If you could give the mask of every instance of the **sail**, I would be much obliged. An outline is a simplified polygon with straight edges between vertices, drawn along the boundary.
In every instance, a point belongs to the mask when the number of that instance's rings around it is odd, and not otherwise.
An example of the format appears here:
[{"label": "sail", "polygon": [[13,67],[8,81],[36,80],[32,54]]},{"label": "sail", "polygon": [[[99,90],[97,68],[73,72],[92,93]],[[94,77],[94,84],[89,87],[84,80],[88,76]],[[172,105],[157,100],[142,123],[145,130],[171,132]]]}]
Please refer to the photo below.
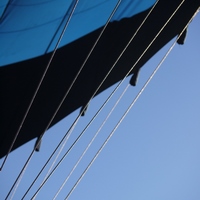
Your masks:
[{"label": "sail", "polygon": [[[174,12],[182,1],[181,0],[159,1],[138,32],[132,41],[131,39],[145,19],[155,2],[155,0],[148,1],[134,0],[130,0],[122,1],[109,21],[110,14],[119,2],[115,0],[106,1],[102,0],[94,1],[54,1],[38,0],[36,1],[15,0],[11,1],[3,1],[0,6],[0,12],[1,16],[0,20],[0,88],[1,92],[0,105],[0,157],[5,156],[11,145],[20,126],[20,131],[16,140],[13,145],[12,150],[34,138],[39,137],[43,134],[46,129],[52,126],[71,113],[82,106],[86,106],[93,96],[97,95],[128,75],[137,74],[140,68],[167,43],[173,38],[181,33],[184,28],[200,5],[200,1],[196,0],[192,1],[186,0],[174,14]],[[33,101],[33,97],[48,65],[49,67]],[[58,41],[66,24],[67,26],[63,36],[60,41],[58,48],[56,46]],[[24,121],[22,127],[21,125],[30,103],[32,102],[30,109]],[[99,37],[99,39],[93,51],[91,50]],[[62,102],[61,108],[57,111],[60,104]],[[49,66],[54,51],[55,53]],[[86,62],[87,55],[90,55]],[[126,51],[123,50],[127,47]]]}]

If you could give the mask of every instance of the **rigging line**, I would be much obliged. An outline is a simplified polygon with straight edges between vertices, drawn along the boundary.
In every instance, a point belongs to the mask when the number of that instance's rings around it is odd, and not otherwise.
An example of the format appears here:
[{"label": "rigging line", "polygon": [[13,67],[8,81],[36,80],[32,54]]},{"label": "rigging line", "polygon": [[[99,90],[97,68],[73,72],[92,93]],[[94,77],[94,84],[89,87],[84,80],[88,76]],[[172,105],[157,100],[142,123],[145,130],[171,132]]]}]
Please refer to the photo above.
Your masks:
[{"label": "rigging line", "polygon": [[[130,42],[129,43],[131,42],[138,32],[147,19],[148,17],[155,7],[159,0],[156,1],[156,2],[147,15],[141,24],[136,31],[133,37],[132,37]],[[89,103],[90,101],[95,95],[103,83],[106,79],[107,77],[110,73],[116,64],[118,62],[115,62],[113,66],[112,67],[112,68],[108,73],[107,75],[103,80],[92,96],[88,102]],[[83,110],[79,115],[75,121],[78,120],[79,116],[81,116],[82,112],[84,112],[84,109]],[[128,46],[129,45],[127,45],[124,50],[123,52],[125,51]],[[81,134],[78,136],[77,142],[78,140],[80,137],[79,137]],[[84,107],[85,109],[87,105],[86,103],[86,106]],[[122,56],[122,55],[123,54],[119,55]],[[89,57],[88,55],[88,57],[87,60]]]},{"label": "rigging line", "polygon": [[[121,0],[118,0],[118,1],[109,17],[107,20],[107,21],[98,37],[92,47],[86,58],[81,66],[81,67],[76,75],[68,89],[60,103],[53,115],[46,128],[44,132],[46,132],[59,110],[63,103],[70,91],[81,72],[83,68],[88,60],[94,49],[99,41],[105,30],[108,24],[112,18],[115,13],[121,2]],[[44,134],[45,133],[43,133],[41,137],[41,139]],[[76,124],[76,119],[75,122]]]},{"label": "rigging line", "polygon": [[160,0],[157,0],[153,7],[151,8],[149,12],[140,25],[137,29],[136,31],[132,37],[129,41],[127,45],[125,47],[122,52],[119,56],[116,61],[112,66],[108,72],[105,76],[104,78],[99,85],[93,94],[88,102],[84,107],[82,110],[82,112],[78,115],[81,115],[84,111],[86,107],[87,107],[89,103],[96,94],[107,78],[116,65],[119,60],[122,56],[125,51],[128,47],[131,42],[135,37],[141,28],[143,24],[144,24],[151,13],[159,1]]},{"label": "rigging line", "polygon": [[[123,92],[116,103],[115,104],[110,112],[98,130],[86,148],[77,162],[71,171],[68,177],[67,178],[68,180],[69,178],[81,160],[93,142],[102,128],[113,111],[123,96],[124,94],[127,90],[129,86],[130,85],[128,85]],[[31,199],[34,199],[38,193],[42,188],[47,181],[52,175],[66,157],[66,156],[74,145],[73,144],[67,151],[63,157],[61,158],[59,162],[54,168],[46,179],[45,182],[41,183],[44,185],[41,185],[32,197]],[[74,144],[76,142],[72,143]]]},{"label": "rigging line", "polygon": [[[111,68],[104,78],[95,91],[88,102],[82,110],[82,112],[78,115],[81,115],[84,111],[88,104],[91,100],[96,94],[102,85],[105,81],[106,79],[109,75],[117,63],[119,59],[112,65],[112,67]],[[147,15],[141,24],[138,28],[135,33],[131,39],[131,41],[129,41],[129,45],[130,43],[137,34],[140,29],[147,19],[148,17],[155,7],[159,0],[156,1],[156,2]],[[124,48],[123,52],[123,54],[126,49],[127,49],[128,45]],[[89,55],[86,59],[86,60],[83,65],[87,62],[87,60],[89,57]],[[119,55],[122,56],[122,54]]]},{"label": "rigging line", "polygon": [[[121,81],[108,97],[106,100],[95,114],[91,119],[90,121],[79,135],[69,148],[65,154],[62,159],[67,156],[72,149],[79,140],[81,137],[89,127],[91,124],[96,118],[101,111],[112,97],[116,91],[120,86],[122,84]],[[64,140],[69,133],[69,130],[63,137],[60,142],[57,146],[52,154],[44,165],[43,167],[34,180],[22,198],[23,200],[27,194],[36,181],[51,159],[54,154],[57,150],[58,148]],[[68,129],[71,130],[71,129],[72,128]],[[46,178],[47,180],[47,177]]]},{"label": "rigging line", "polygon": [[130,85],[128,84],[116,102],[106,117],[97,131],[87,146],[84,151],[81,155],[76,163],[63,183],[54,197],[53,200],[55,200],[58,195],[59,195],[60,191],[61,191],[68,180],[73,173],[76,168],[88,150],[89,148],[96,138],[107,121],[118,104],[126,92]]},{"label": "rigging line", "polygon": [[[64,146],[68,139],[71,134],[71,133],[75,127],[75,126],[78,121],[77,119],[76,123],[73,123],[69,130],[61,140],[57,146],[54,150],[50,157],[48,159],[39,172],[35,178],[32,182],[28,189],[26,191],[24,195],[21,199],[23,200],[26,196],[37,180],[42,173],[44,169],[45,169],[47,165],[50,161],[55,153],[58,149],[61,144],[63,143],[62,147],[60,148],[63,149],[64,147]],[[52,168],[52,166],[51,166],[46,176],[42,182],[41,185],[43,185],[45,180],[51,172],[50,172]],[[60,150],[59,153],[61,152]],[[54,161],[56,162],[55,159]]]},{"label": "rigging line", "polygon": [[[99,41],[105,30],[108,24],[115,13],[120,4],[122,0],[118,0],[118,1],[113,10],[106,23],[98,37],[95,42],[93,46],[88,54],[86,58],[81,66],[81,67],[74,79],[65,95],[62,100],[54,114],[47,127],[45,131],[44,132],[48,129],[51,123],[56,115],[62,104],[63,103],[67,96],[74,84],[82,70],[88,60],[94,49]],[[65,135],[61,140],[61,141],[56,148],[50,157],[45,165],[49,162],[53,155],[57,151],[58,147],[59,146],[60,146],[66,136],[69,132],[72,127],[76,124],[83,111],[79,114],[79,115],[75,120],[71,127],[70,127],[68,131]],[[41,140],[44,133],[43,133],[40,138],[40,140]],[[43,167],[45,168],[47,166]],[[40,172],[39,172],[40,174],[42,173]],[[34,182],[36,181],[35,179]]]},{"label": "rigging line", "polygon": [[70,131],[67,135],[67,136],[64,141],[57,155],[56,156],[56,157],[53,162],[48,171],[45,177],[42,182],[44,182],[44,181],[48,175],[51,171],[57,160],[59,156],[66,144],[66,143],[68,140],[76,125],[76,122],[73,127],[72,127]]},{"label": "rigging line", "polygon": [[[188,25],[192,20],[198,12],[198,9],[197,11],[188,23],[178,37],[176,41],[178,40],[178,39],[187,27]],[[78,136],[76,140],[70,148],[71,150],[72,148],[81,136],[83,134],[84,130],[83,131],[79,136]],[[117,87],[116,87],[113,92],[115,92],[115,91],[117,88],[118,86],[119,87],[121,83],[119,83]],[[85,129],[87,129],[87,126],[89,126],[89,124],[94,120],[92,119],[88,125],[87,125]],[[96,116],[99,111],[100,113],[101,108],[100,108],[98,112],[96,114]],[[125,75],[124,80],[126,77]],[[94,118],[97,116],[92,117]],[[164,61],[163,59],[162,63]],[[103,103],[106,104],[106,103],[107,102]],[[161,62],[160,65],[162,64]],[[102,107],[104,106],[103,104]],[[167,55],[166,56],[167,58]]]},{"label": "rigging line", "polygon": [[[183,4],[184,0],[183,0],[171,16],[167,21],[163,27],[161,29],[152,41],[148,46],[143,53],[139,58],[136,63],[133,67],[137,64],[137,63],[142,57],[146,52],[148,49],[150,47],[157,37],[168,23],[170,20],[174,15],[182,4]],[[93,97],[99,89],[110,73],[114,67],[114,64],[111,69],[109,71],[107,75],[106,75],[101,83],[93,95],[91,99],[93,98]]]},{"label": "rigging line", "polygon": [[137,95],[129,106],[120,119],[114,128],[104,142],[95,155],[83,172],[77,181],[69,192],[65,198],[65,200],[67,200],[79,183],[91,166],[103,149],[113,135],[114,133],[122,122],[131,109],[138,99],[147,86],[154,76],[160,67],[167,57],[174,47],[177,42],[178,39],[182,33],[183,33],[187,26],[185,26],[185,27],[181,33],[177,38],[173,44],[171,46],[156,68],[155,68],[153,72],[141,89]]},{"label": "rigging line", "polygon": [[37,94],[44,79],[50,66],[53,59],[60,43],[62,39],[70,21],[75,10],[79,0],[76,0],[70,14],[64,27],[57,42],[53,52],[45,69],[38,85],[36,89],[28,107],[21,122],[13,140],[5,157],[0,168],[0,172],[2,170],[4,165],[13,146],[18,136],[26,118],[31,108]]},{"label": "rigging line", "polygon": [[[138,59],[131,69],[129,71],[125,76],[124,79],[128,76],[128,74],[132,71],[135,66],[146,52],[150,47],[158,36],[162,31],[164,28],[175,14],[180,7],[183,3],[186,0],[183,0],[177,8],[170,17],[158,33],[154,38],[152,41],[147,47],[143,53]],[[99,89],[108,76],[109,75],[116,64],[117,62],[120,58],[118,58],[116,62],[113,65],[107,74],[104,78],[101,83],[96,90],[89,101],[94,97],[96,93]],[[122,55],[125,51],[131,42],[138,32],[142,26],[140,25],[136,31],[136,32],[126,46],[122,52],[119,57],[123,56]],[[144,24],[144,23],[147,19],[150,14],[155,7],[159,0],[158,0],[151,9],[143,21],[142,24]],[[85,108],[87,106],[86,104]]]},{"label": "rigging line", "polygon": [[119,126],[129,112],[140,96],[152,79],[162,64],[168,56],[176,44],[179,38],[183,33],[189,24],[193,19],[199,11],[199,7],[197,10],[186,25],[178,36],[177,38],[168,50],[165,55],[157,66],[154,70],[153,72],[141,89],[128,108],[123,115],[114,128],[103,144],[97,152],[89,164],[81,175],[68,194],[65,199],[66,200],[67,200],[73,191],[81,180],[88,170],[97,157],[100,153],[107,143]]},{"label": "rigging line", "polygon": [[[176,41],[178,40],[178,39],[184,31],[188,25],[192,20],[198,11],[197,9],[197,11],[185,27],[178,37]],[[62,188],[69,178],[71,176],[69,175],[66,179],[65,181],[59,190],[54,198],[55,199],[59,193],[62,189]],[[164,61],[170,52],[173,48],[173,46],[174,46],[176,42],[175,42],[166,55],[163,59],[163,61],[158,65],[160,66]],[[158,69],[157,69],[151,77],[150,79],[152,79],[152,78],[155,74]],[[75,166],[70,174],[73,172],[76,167]],[[137,98],[138,99],[142,92],[141,92]],[[78,140],[80,136],[76,139]],[[147,83],[145,87],[146,87],[148,83]],[[147,81],[150,82],[150,81],[151,80]],[[117,89],[116,87],[115,89]],[[78,162],[80,162],[79,160]],[[136,100],[135,101],[136,103]],[[76,141],[75,142],[76,144]]]},{"label": "rigging line", "polygon": [[[111,14],[107,22],[99,36],[96,41],[88,55],[85,60],[76,76],[73,81],[65,95],[60,104],[55,112],[46,129],[47,130],[54,118],[61,106],[71,89],[74,83],[78,77],[81,71],[85,65],[89,58],[95,47],[102,35],[110,20],[116,11],[118,7],[121,2],[121,0],[119,0],[117,4]],[[112,67],[112,68],[108,73],[101,83],[92,96],[89,101],[93,98],[99,89],[106,79],[107,77],[110,73],[116,64],[116,62]],[[154,8],[157,3],[160,0],[157,0],[157,1],[152,8],[146,17],[143,21],[142,24],[141,24],[136,32],[133,37],[135,37],[135,35],[136,35],[138,31],[146,20],[149,15]],[[86,108],[88,104],[86,104],[84,108]],[[81,111],[80,116],[82,113]],[[41,140],[42,136],[40,139]],[[84,109],[83,110],[84,112]]]},{"label": "rigging line", "polygon": [[[54,168],[47,177],[44,181],[40,186],[33,196],[32,199],[34,199],[38,193],[42,188],[44,185],[57,169],[69,153],[80,138],[89,126],[99,113],[109,100],[113,94],[114,94],[117,89],[117,86],[114,91],[112,93],[107,99],[97,112],[90,121],[81,133],[76,139],[70,147],[63,156]],[[121,99],[125,92],[124,92],[121,96],[120,99]],[[125,91],[128,89],[126,87]],[[102,125],[101,129],[103,127]],[[100,131],[99,129],[98,133]],[[95,138],[97,136],[96,134]],[[90,143],[89,147],[91,145]],[[94,137],[93,140],[95,139]],[[120,101],[119,99],[118,101]],[[115,106],[116,108],[116,105]],[[104,123],[105,125],[105,122]]]},{"label": "rigging line", "polygon": [[[53,115],[48,124],[45,130],[41,136],[40,141],[42,138],[42,137],[47,130],[51,124],[53,120],[58,112],[63,103],[70,91],[82,70],[89,58],[97,44],[104,32],[111,19],[116,11],[118,7],[121,2],[121,0],[118,0],[118,2],[108,19],[100,34],[94,44],[87,56],[82,65],[81,66],[81,67],[73,80],[67,91],[61,101]],[[79,113],[81,114],[85,111],[84,110],[83,108],[83,112]],[[85,108],[87,106],[86,104]]]},{"label": "rigging line", "polygon": [[[25,164],[19,174],[12,186],[5,199],[6,200],[7,200],[11,193],[17,184],[17,188],[19,184],[17,183],[20,182],[23,175],[24,174],[27,167],[29,163],[34,152],[35,151],[32,151],[29,157],[29,160],[28,158]],[[12,197],[13,199],[13,194]],[[15,190],[16,192],[16,189]]]},{"label": "rigging line", "polygon": [[[50,65],[53,59],[59,45],[65,32],[68,25],[73,14],[78,3],[78,0],[76,0],[76,2],[73,7],[68,19],[60,36],[53,52],[50,59],[48,64],[42,77],[35,92],[27,110],[21,123],[19,128],[17,132],[10,148],[4,160],[0,169],[1,171],[9,154],[21,129],[26,118],[31,107],[39,89],[42,83]],[[30,155],[22,169],[14,183],[11,188],[7,195],[6,199],[7,199],[15,186],[19,179],[21,180],[20,176],[21,177],[23,175],[26,168],[29,163],[30,159],[31,159],[33,154],[34,154],[35,149],[34,148]]]},{"label": "rigging line", "polygon": [[[167,56],[166,55],[166,57],[167,57]],[[160,65],[161,65],[161,64],[160,63]]]},{"label": "rigging line", "polygon": [[[151,9],[141,24],[136,31],[134,35],[131,40],[133,40],[134,36],[135,37],[139,30],[145,22],[152,11],[155,7],[159,0],[157,0],[157,1]],[[106,79],[107,77],[110,73],[116,64],[117,63],[116,61],[110,70],[107,74],[106,77],[105,76],[103,80],[96,90],[88,102],[89,104],[89,102],[95,95],[103,83]],[[125,51],[128,46],[126,46],[123,52]],[[84,110],[83,108],[83,111],[78,115],[80,116]],[[75,121],[79,119],[77,117],[77,119]],[[122,56],[122,55],[123,54],[119,55]],[[87,105],[86,103],[86,105],[85,108]]]},{"label": "rigging line", "polygon": [[[61,101],[58,107],[49,123],[45,131],[47,130],[57,113],[65,99],[73,86],[73,85],[78,77],[81,71],[85,65],[89,58],[95,47],[102,35],[110,20],[116,11],[118,7],[121,2],[121,0],[120,0],[115,7],[110,16],[107,22],[99,36],[96,41],[88,55],[85,60],[76,76],[70,86],[68,90]],[[108,76],[116,64],[118,62],[115,62],[115,63],[104,78],[103,80],[95,91],[94,93],[88,102],[85,106],[83,110],[79,115],[81,115],[84,111],[84,110],[87,106],[90,101],[95,95],[105,81]],[[157,0],[157,1],[147,15],[140,26],[139,27],[136,32],[132,38],[133,39],[136,35],[137,33],[144,23],[154,8],[159,0]],[[39,141],[41,140],[44,133],[43,133],[40,138]]]},{"label": "rigging line", "polygon": [[[58,112],[63,103],[70,91],[81,72],[82,70],[89,58],[97,44],[104,32],[111,19],[116,11],[121,2],[121,0],[118,0],[117,4],[116,5],[108,19],[106,23],[98,37],[93,46],[88,54],[86,58],[81,66],[81,67],[73,80],[67,91],[61,101],[53,115],[48,124],[45,130],[41,136],[40,141],[42,138],[42,137],[47,130],[51,124],[53,120]],[[81,116],[82,112],[83,114],[84,110],[83,108],[83,113],[82,111],[79,115]],[[78,115],[77,120],[79,117]],[[76,119],[75,122],[76,124]]]}]

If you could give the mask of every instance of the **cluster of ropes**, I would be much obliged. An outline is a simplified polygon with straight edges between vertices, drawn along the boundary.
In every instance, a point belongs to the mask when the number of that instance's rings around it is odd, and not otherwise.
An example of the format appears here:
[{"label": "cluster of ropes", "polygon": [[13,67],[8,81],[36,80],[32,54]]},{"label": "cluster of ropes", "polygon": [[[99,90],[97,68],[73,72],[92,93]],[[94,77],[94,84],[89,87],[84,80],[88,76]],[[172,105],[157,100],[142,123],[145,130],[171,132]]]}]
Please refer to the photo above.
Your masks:
[{"label": "cluster of ropes", "polygon": [[[66,158],[77,143],[105,106],[119,88],[130,73],[152,45],[157,38],[173,17],[180,8],[184,2],[183,0],[180,4],[174,11],[166,22],[160,30],[146,48],[136,62],[132,67],[127,73],[125,77],[119,82],[106,100],[84,128],[61,158],[59,158],[60,154],[68,140],[79,120],[87,105],[76,118],[68,130],[52,153],[35,178],[29,186],[24,193],[23,197],[20,199],[25,199],[27,195],[31,190],[38,179],[44,171],[49,163],[53,158],[56,153],[57,154],[44,179],[33,195],[31,199],[35,199],[44,186],[52,176],[55,171],[58,170],[60,165]],[[185,30],[189,24],[196,14],[195,13],[188,23],[187,23],[177,39],[174,42],[168,50],[160,62],[156,67],[146,82],[122,115],[121,117],[107,137],[83,171],[69,191],[66,195],[65,199],[68,199],[76,187],[80,182],[86,173],[107,143],[113,135],[121,123],[142,93],[157,71],[161,65],[167,57],[175,45],[177,41],[181,35]],[[44,79],[47,74],[48,76],[48,70],[55,55],[63,36],[67,30],[68,25],[78,4],[78,0],[75,0],[71,12],[60,36],[46,68],[36,90],[30,103],[13,141],[8,152],[3,161],[1,168],[2,169],[13,146],[17,138],[29,112],[36,96]],[[88,60],[90,59],[90,56],[104,33],[105,30],[116,11],[120,5],[121,0],[119,0],[98,37],[79,70],[69,88],[46,127],[47,131],[54,118],[65,100]],[[128,84],[104,120],[83,152],[58,190],[55,195],[52,199],[56,199],[61,191],[84,156],[95,139],[118,104],[125,93],[129,89],[130,84]],[[132,37],[106,75],[92,96],[90,100],[93,98],[107,78],[123,55],[126,50],[139,32],[141,28],[153,11],[159,1],[158,0],[151,9]],[[32,152],[31,152],[19,174],[9,191],[5,199],[13,199],[21,180],[23,177],[32,157],[33,157],[36,148],[40,141],[38,141]],[[38,140],[41,140],[45,132],[44,132]]]}]

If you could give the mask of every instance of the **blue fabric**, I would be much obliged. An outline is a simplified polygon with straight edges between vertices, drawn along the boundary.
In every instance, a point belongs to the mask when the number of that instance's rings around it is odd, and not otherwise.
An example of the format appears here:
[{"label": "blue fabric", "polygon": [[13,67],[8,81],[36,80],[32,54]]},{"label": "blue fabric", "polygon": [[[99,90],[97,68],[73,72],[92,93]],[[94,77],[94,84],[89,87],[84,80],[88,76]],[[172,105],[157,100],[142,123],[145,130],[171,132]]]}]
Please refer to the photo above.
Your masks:
[{"label": "blue fabric", "polygon": [[1,17],[3,14],[6,8],[9,1],[10,0],[1,0],[0,3],[0,20],[1,18]]},{"label": "blue fabric", "polygon": [[[0,66],[2,66],[38,56],[42,55],[53,50],[64,25],[69,17],[70,10],[75,2],[74,0],[11,0],[5,12],[3,12],[8,1],[3,0],[0,5],[0,14],[3,14],[0,25]],[[61,47],[75,40],[104,25],[118,1],[116,0],[79,0],[78,5],[71,20],[63,38],[60,44]],[[122,0],[120,6],[111,21],[118,20],[132,16],[145,10],[152,6],[155,2],[155,0]]]}]

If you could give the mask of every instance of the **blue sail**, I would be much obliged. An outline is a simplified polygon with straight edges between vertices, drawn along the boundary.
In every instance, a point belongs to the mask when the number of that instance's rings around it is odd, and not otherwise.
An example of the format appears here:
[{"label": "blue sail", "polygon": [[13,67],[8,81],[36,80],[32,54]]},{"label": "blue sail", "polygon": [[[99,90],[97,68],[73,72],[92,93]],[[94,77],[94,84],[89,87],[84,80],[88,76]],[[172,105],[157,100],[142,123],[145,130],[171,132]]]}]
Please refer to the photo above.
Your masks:
[{"label": "blue sail", "polygon": [[[184,0],[160,0],[155,4],[155,0],[122,0],[116,12],[111,20],[108,24],[105,30],[103,28],[113,10],[119,1],[115,0],[102,0],[88,1],[80,0],[77,5],[64,35],[53,59],[34,99],[33,97],[38,86],[51,58],[53,50],[74,6],[77,1],[61,0],[15,0],[5,1],[0,2],[0,79],[0,157],[4,157],[10,148],[13,150],[34,138],[39,138],[46,130],[77,109],[88,104],[91,98],[102,92],[128,75],[134,74],[131,84],[135,86],[139,69],[166,44],[173,38],[180,34],[200,5],[200,0]],[[102,35],[91,54],[90,53],[99,35]],[[24,117],[30,104],[32,102],[31,108],[21,126]],[[132,40],[133,36],[141,25],[141,28]],[[14,139],[20,127],[20,131],[16,140]],[[153,6],[154,8],[149,16],[149,13]],[[86,58],[90,54],[89,59],[85,62]],[[145,19],[145,23],[141,24]],[[182,39],[179,43],[183,43]]]}]

